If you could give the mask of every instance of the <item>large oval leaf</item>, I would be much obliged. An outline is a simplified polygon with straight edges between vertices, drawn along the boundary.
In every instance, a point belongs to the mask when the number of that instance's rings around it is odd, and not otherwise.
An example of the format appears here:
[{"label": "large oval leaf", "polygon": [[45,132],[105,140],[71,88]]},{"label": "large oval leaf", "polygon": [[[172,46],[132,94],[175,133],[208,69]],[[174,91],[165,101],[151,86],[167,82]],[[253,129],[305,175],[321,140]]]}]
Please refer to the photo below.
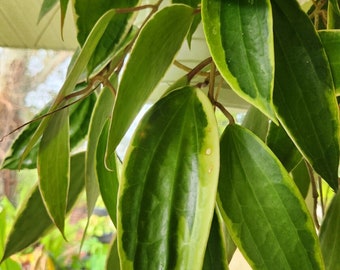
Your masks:
[{"label": "large oval leaf", "polygon": [[69,128],[69,120],[68,109],[64,109],[53,114],[50,121],[47,126],[41,140],[39,148],[37,164],[39,176],[39,186],[46,208],[49,213],[51,218],[63,235],[66,210],[69,185],[70,169],[70,157]]},{"label": "large oval leaf", "polygon": [[211,221],[213,216],[219,168],[219,150],[217,125],[212,107],[208,99],[200,90],[190,87],[186,87],[172,92],[159,101],[146,113],[137,129],[129,147],[124,163],[119,190],[118,221],[118,245],[122,269],[201,269],[204,257],[204,251],[209,235]]},{"label": "large oval leaf", "polygon": [[326,216],[321,226],[320,233],[320,240],[321,248],[323,255],[326,267],[327,270],[339,270],[340,268],[339,258],[340,250],[340,217],[339,212],[340,214],[340,193],[338,192],[333,198],[330,206],[327,211]]},{"label": "large oval leaf", "polygon": [[265,144],[251,132],[244,128],[236,125],[229,125],[223,134],[221,140],[221,165],[217,201],[220,207],[224,220],[233,239],[254,269],[323,269],[321,253],[313,223],[302,197],[286,170]]},{"label": "large oval leaf", "polygon": [[305,157],[320,176],[324,178],[333,189],[338,190],[339,141],[339,125],[338,108],[331,73],[324,49],[307,15],[301,10],[299,5],[296,1],[274,0],[272,4],[273,13],[275,45],[275,79],[274,102],[280,122]]},{"label": "large oval leaf", "polygon": [[[53,226],[53,223],[47,212],[40,192],[38,186],[35,186],[27,198],[26,202],[22,204],[22,207],[17,216],[7,241],[2,261],[14,254],[22,250],[36,242],[41,237]],[[85,182],[84,178],[85,158],[85,152],[81,152],[71,157],[71,170],[70,185],[67,203],[67,212],[69,212],[75,203],[78,196],[84,188]]]},{"label": "large oval leaf", "polygon": [[202,0],[202,18],[204,31],[211,54],[216,65],[224,78],[236,93],[256,107],[273,120],[276,121],[275,115],[272,102],[274,71],[274,59],[271,9],[269,0],[259,0],[255,1],[241,0]]},{"label": "large oval leaf", "polygon": [[339,95],[340,93],[340,56],[339,52],[340,36],[340,30],[331,30],[333,31],[327,30],[329,31],[320,31],[319,33],[321,40],[326,52],[328,59],[331,68],[333,80],[335,86],[336,94]]},{"label": "large oval leaf", "polygon": [[[161,10],[154,15],[142,29],[129,57],[120,83],[112,117],[108,146],[108,158],[115,154],[114,151],[132,122],[148,98],[155,87],[164,75],[174,58],[176,53],[179,49],[190,27],[193,15],[193,9],[184,5],[172,5]],[[130,101],[133,97],[133,102]]]}]

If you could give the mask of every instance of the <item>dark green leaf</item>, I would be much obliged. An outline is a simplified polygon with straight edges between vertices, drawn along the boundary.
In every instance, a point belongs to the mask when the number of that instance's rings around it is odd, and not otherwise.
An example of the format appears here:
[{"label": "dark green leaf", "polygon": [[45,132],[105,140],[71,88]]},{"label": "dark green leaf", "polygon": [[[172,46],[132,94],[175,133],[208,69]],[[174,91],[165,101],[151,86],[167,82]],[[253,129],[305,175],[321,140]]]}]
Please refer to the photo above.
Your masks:
[{"label": "dark green leaf", "polygon": [[272,4],[274,26],[275,60],[275,79],[274,102],[279,120],[300,151],[321,177],[325,179],[334,190],[338,190],[339,141],[339,125],[338,108],[331,73],[325,52],[318,36],[308,17],[300,8],[296,1],[274,0]]},{"label": "dark green leaf", "polygon": [[202,0],[202,18],[206,39],[213,59],[222,76],[228,83],[236,93],[256,107],[275,122],[276,120],[272,100],[273,93],[274,71],[274,58],[271,7],[269,0],[259,0],[255,1],[241,0]]},{"label": "dark green leaf", "polygon": [[[21,208],[17,216],[7,241],[2,261],[14,254],[24,249],[34,243],[47,232],[47,230],[54,226],[45,208],[38,186],[36,185],[29,196],[27,197],[27,201],[23,203]],[[67,212],[69,212],[75,203],[81,191],[84,189],[85,181],[84,171],[85,167],[85,153],[83,152],[71,156],[71,169],[70,184],[67,205]]]},{"label": "dark green leaf", "polygon": [[[182,5],[174,5],[164,8],[158,12],[149,20],[140,33],[138,38],[135,43],[121,79],[112,117],[107,154],[107,158],[111,158],[110,156],[115,154],[115,150],[130,125],[144,104],[171,64],[185,37],[191,24],[193,13],[192,8]],[[130,101],[133,96],[133,102]]]},{"label": "dark green leaf", "polygon": [[271,122],[266,142],[269,147],[279,159],[289,173],[301,160],[302,156],[296,147],[291,139],[283,128]]},{"label": "dark green leaf", "polygon": [[63,33],[64,24],[65,20],[66,12],[67,12],[67,8],[69,1],[70,0],[60,0],[60,4],[61,20],[61,33]]},{"label": "dark green leaf", "polygon": [[50,121],[47,126],[40,142],[37,161],[39,177],[39,186],[46,208],[49,213],[51,218],[59,230],[64,236],[64,226],[67,202],[67,197],[69,186],[70,162],[69,123],[68,107],[53,114]]},{"label": "dark green leaf", "polygon": [[107,119],[105,126],[104,126],[98,142],[96,153],[97,156],[96,165],[97,176],[99,184],[100,193],[103,201],[105,205],[111,219],[114,225],[117,226],[116,216],[117,212],[117,204],[118,182],[118,171],[117,164],[118,160],[116,158],[108,161],[111,169],[110,171],[106,168],[105,163],[105,157],[107,142],[109,127],[109,119]]},{"label": "dark green leaf", "polygon": [[210,230],[210,233],[205,254],[203,266],[202,270],[223,270],[228,269],[226,254],[226,243],[224,242],[223,229],[219,219],[218,215],[215,210]]},{"label": "dark green leaf", "polygon": [[204,248],[207,243],[214,209],[219,167],[219,150],[217,125],[212,106],[208,98],[197,88],[186,87],[172,92],[157,102],[145,115],[141,121],[134,135],[123,163],[122,176],[120,182],[118,208],[118,245],[122,269],[131,269],[135,267],[139,269],[201,269],[204,257]]},{"label": "dark green leaf", "polygon": [[323,269],[321,252],[313,223],[303,199],[286,170],[266,145],[252,133],[243,127],[235,125],[229,125],[223,134],[221,140],[221,165],[217,201],[228,230],[236,244],[250,264],[255,269]]},{"label": "dark green leaf", "polygon": [[[74,7],[77,18],[76,23],[78,30],[77,38],[80,45],[83,46],[84,43],[92,29],[100,17],[106,12],[113,9],[120,8],[134,7],[139,1],[137,0],[117,0],[113,1],[101,0],[76,0],[74,3]],[[119,43],[126,35],[130,27],[129,20],[132,13],[125,13],[121,14],[115,14],[111,20],[96,48],[94,53],[88,65],[88,71],[91,72],[105,59],[107,55],[111,53]]]},{"label": "dark green leaf", "polygon": [[321,226],[320,233],[320,240],[321,248],[326,267],[327,270],[339,270],[340,268],[339,258],[340,250],[340,214],[339,216],[340,210],[340,193],[338,192],[333,198],[330,206],[327,212],[324,220]]},{"label": "dark green leaf", "polygon": [[340,11],[339,4],[338,0],[330,0],[330,5],[331,3],[332,8],[338,16],[339,14],[340,16]]},{"label": "dark green leaf", "polygon": [[340,14],[334,9],[332,4],[329,4],[328,6],[327,15],[328,13],[327,22],[327,29],[340,29]]},{"label": "dark green leaf", "polygon": [[340,45],[339,47],[340,41],[340,31],[336,30],[329,30],[327,31],[320,31],[319,33],[321,40],[326,52],[331,69],[332,73],[333,80],[335,87],[336,94],[339,95],[340,93],[340,56],[339,51]]}]

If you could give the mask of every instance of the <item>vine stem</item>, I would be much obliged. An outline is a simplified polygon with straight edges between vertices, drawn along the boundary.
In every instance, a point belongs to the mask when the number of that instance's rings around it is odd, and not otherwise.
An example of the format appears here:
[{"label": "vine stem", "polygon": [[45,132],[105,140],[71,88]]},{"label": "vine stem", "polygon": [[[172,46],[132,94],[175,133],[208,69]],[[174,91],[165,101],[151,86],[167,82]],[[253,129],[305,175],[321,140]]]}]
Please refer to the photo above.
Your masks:
[{"label": "vine stem", "polygon": [[316,182],[311,165],[306,161],[305,161],[308,171],[311,183],[313,200],[313,216],[315,225],[318,230],[320,229],[320,226],[317,215],[317,206],[319,194],[318,194]]},{"label": "vine stem", "polygon": [[199,74],[204,67],[208,65],[212,62],[212,58],[210,57],[207,58],[201,62],[190,71],[187,75],[188,81],[190,82],[196,74]]},{"label": "vine stem", "polygon": [[218,101],[214,101],[214,102],[213,106],[214,105],[220,109],[222,113],[226,116],[229,121],[229,124],[235,124],[235,121],[233,117],[229,111],[220,103]]}]

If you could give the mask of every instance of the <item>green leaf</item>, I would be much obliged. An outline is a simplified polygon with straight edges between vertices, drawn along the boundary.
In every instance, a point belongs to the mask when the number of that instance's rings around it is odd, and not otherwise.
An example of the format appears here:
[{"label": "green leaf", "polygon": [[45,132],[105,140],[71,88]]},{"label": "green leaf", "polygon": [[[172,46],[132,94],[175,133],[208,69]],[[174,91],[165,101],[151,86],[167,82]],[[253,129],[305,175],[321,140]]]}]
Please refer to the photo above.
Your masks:
[{"label": "green leaf", "polygon": [[269,124],[269,119],[255,107],[251,106],[248,110],[242,123],[242,126],[250,130],[260,138],[264,141],[265,141],[267,136]]},{"label": "green leaf", "polygon": [[274,75],[274,59],[271,6],[269,0],[259,0],[255,1],[241,0],[202,0],[202,19],[207,43],[213,59],[218,69],[223,77],[235,92],[260,110],[272,120],[277,122],[272,102]]},{"label": "green leaf", "polygon": [[[31,194],[27,197],[27,201],[23,203],[14,223],[7,241],[2,261],[14,254],[22,250],[36,242],[41,237],[53,226],[53,224],[46,209],[37,184],[32,190]],[[71,156],[71,171],[70,184],[67,205],[67,212],[69,212],[75,203],[78,196],[84,188],[85,180],[84,181],[85,153],[83,152]]]},{"label": "green leaf", "polygon": [[208,240],[211,221],[213,216],[219,168],[219,150],[217,125],[212,106],[208,98],[197,88],[186,87],[172,92],[157,102],[145,115],[141,121],[134,135],[123,163],[122,175],[120,182],[118,206],[118,246],[122,269],[201,269],[204,257],[204,248]]},{"label": "green leaf", "polygon": [[269,130],[266,142],[269,147],[279,159],[284,166],[288,172],[292,171],[302,159],[302,157],[300,153],[296,147],[291,139],[281,125],[280,126],[270,123]]},{"label": "green leaf", "polygon": [[226,255],[226,244],[224,241],[223,231],[222,226],[220,220],[215,210],[211,226],[210,233],[208,241],[205,255],[204,259],[203,270],[222,270],[229,269],[228,267]]},{"label": "green leaf", "polygon": [[333,198],[331,203],[328,209],[324,220],[321,226],[320,233],[320,240],[321,248],[326,267],[327,270],[340,270],[339,258],[338,256],[340,252],[340,215],[339,217],[340,209],[340,193],[338,192]]},{"label": "green leaf", "polygon": [[108,257],[106,263],[106,269],[109,270],[120,270],[120,262],[118,254],[118,250],[116,236],[115,236],[111,245],[111,246]]},{"label": "green leaf", "polygon": [[[91,0],[74,0],[74,10],[77,17],[76,22],[78,33],[77,38],[80,45],[82,46],[87,38],[93,27],[101,16],[106,12],[113,9],[122,8],[133,7],[140,1],[136,0],[114,0],[116,1],[99,0],[95,1]],[[105,59],[107,55],[114,51],[119,42],[126,36],[130,27],[129,19],[131,18],[131,13],[124,13],[122,14],[115,14],[112,18],[109,24],[100,40],[90,61],[89,60],[88,69],[89,73],[95,69],[97,65],[101,63]]]},{"label": "green leaf", "polygon": [[[85,137],[87,135],[89,123],[88,119],[91,117],[93,107],[96,100],[96,96],[97,95],[93,94],[88,97],[82,101],[78,102],[70,107],[70,144],[71,150],[75,148]],[[22,153],[23,153],[27,145],[40,123],[40,121],[38,120],[32,122],[24,128],[20,135],[16,138],[11,147],[11,149],[4,160],[2,166],[3,169],[10,169],[14,170],[18,169]],[[21,165],[21,169],[31,169],[36,168],[37,164],[36,163],[38,150],[40,140],[31,150]],[[48,105],[38,114],[32,119],[34,119],[47,113],[48,109]]]},{"label": "green leaf", "polygon": [[109,128],[109,119],[107,119],[99,139],[96,154],[96,169],[100,192],[103,201],[105,205],[111,219],[114,225],[117,226],[116,216],[117,214],[117,207],[118,181],[118,172],[117,163],[118,161],[116,157],[112,160],[109,160],[109,167],[112,168],[110,171],[106,168],[105,163],[105,156],[108,136]]},{"label": "green leaf", "polygon": [[340,15],[335,9],[331,3],[329,1],[328,5],[327,14],[327,29],[340,29]]},{"label": "green leaf", "polygon": [[49,213],[51,218],[59,230],[64,236],[64,226],[66,210],[69,185],[70,162],[69,125],[69,119],[68,110],[67,108],[57,112],[52,116],[50,121],[46,128],[40,143],[37,162],[39,175],[39,186],[46,208]]},{"label": "green leaf", "polygon": [[[67,8],[69,1],[70,0],[60,0],[60,4],[61,20],[61,33],[63,33],[64,24],[65,20],[66,12],[67,12]],[[63,34],[62,35],[63,37]]]},{"label": "green leaf", "polygon": [[[187,6],[181,5],[174,5],[164,8],[155,14],[147,23],[141,31],[138,38],[135,43],[125,67],[118,90],[118,93],[114,107],[108,143],[107,158],[113,155],[117,146],[142,107],[171,64],[185,37],[191,24],[193,13],[193,9]],[[130,101],[133,96],[133,102]]]},{"label": "green leaf", "polygon": [[299,164],[292,170],[291,174],[293,179],[301,194],[303,198],[306,198],[307,197],[310,185],[310,178],[307,166],[305,160],[301,160]]},{"label": "green leaf", "polygon": [[334,10],[337,15],[340,15],[340,11],[339,4],[338,0],[330,0],[331,5],[333,10]]},{"label": "green leaf", "polygon": [[312,219],[300,194],[286,170],[266,145],[252,133],[243,127],[235,125],[229,125],[223,134],[221,140],[221,165],[217,201],[228,230],[239,248],[253,269],[323,269],[321,252]]},{"label": "green leaf", "polygon": [[[101,133],[105,124],[110,116],[111,115],[114,101],[114,96],[110,89],[105,87],[102,91],[98,99],[93,112],[90,122],[90,126],[89,130],[86,157],[86,176],[85,181],[87,201],[88,216],[91,217],[97,199],[99,195],[99,188],[97,176],[96,171],[97,163],[97,159],[96,154]],[[112,80],[116,80],[115,75]]]},{"label": "green leaf", "polygon": [[[116,11],[110,10],[101,17],[96,24],[92,30],[78,56],[74,61],[73,65],[69,72],[67,77],[54,102],[52,106],[50,107],[49,112],[53,112],[58,108],[65,97],[73,91],[78,81],[78,79],[86,67],[87,64],[106,28],[112,17]],[[27,144],[26,147],[21,156],[20,163],[24,160],[43,133],[45,128],[49,121],[50,117],[45,117],[41,122],[39,126],[34,133]]]},{"label": "green leaf", "polygon": [[338,108],[331,73],[325,52],[318,36],[308,17],[300,8],[296,1],[274,0],[272,4],[274,26],[275,58],[275,79],[274,102],[279,120],[300,151],[321,177],[325,179],[334,190],[338,190],[339,141],[339,125]]},{"label": "green leaf", "polygon": [[55,7],[58,2],[58,0],[44,0],[41,6],[40,13],[39,11],[38,24],[44,16],[50,11],[51,11],[53,7]]},{"label": "green leaf", "polygon": [[340,58],[339,49],[340,35],[340,31],[338,30],[329,30],[327,31],[320,31],[319,34],[321,40],[326,52],[331,69],[332,73],[333,81],[335,86],[335,90],[337,95],[340,95]]}]

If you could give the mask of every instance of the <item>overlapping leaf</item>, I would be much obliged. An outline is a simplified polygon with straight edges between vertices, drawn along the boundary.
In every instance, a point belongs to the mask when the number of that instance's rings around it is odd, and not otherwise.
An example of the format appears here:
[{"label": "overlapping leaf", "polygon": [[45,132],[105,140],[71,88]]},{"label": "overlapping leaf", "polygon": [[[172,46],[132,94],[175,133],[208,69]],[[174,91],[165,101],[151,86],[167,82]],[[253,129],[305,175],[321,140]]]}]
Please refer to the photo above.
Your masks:
[{"label": "overlapping leaf", "polygon": [[329,31],[320,31],[319,33],[321,40],[326,52],[331,69],[332,73],[333,80],[335,87],[336,94],[339,95],[340,93],[340,56],[339,52],[340,36],[340,31],[338,30],[331,30],[333,31],[327,30]]},{"label": "overlapping leaf", "polygon": [[255,1],[241,0],[202,0],[202,18],[205,34],[210,51],[214,61],[221,74],[236,93],[256,107],[275,122],[276,120],[272,101],[274,74],[274,59],[271,6],[269,0],[259,0]]},{"label": "overlapping leaf", "polygon": [[340,210],[340,193],[337,193],[332,200],[330,207],[327,211],[326,216],[322,224],[320,231],[320,242],[323,255],[326,267],[327,270],[339,270],[340,268],[339,259],[338,255],[340,251],[340,214],[339,216]]},{"label": "overlapping leaf", "polygon": [[[27,200],[23,205],[17,216],[7,241],[2,261],[14,254],[22,250],[36,242],[41,237],[53,226],[53,223],[47,212],[40,192],[38,186],[35,186],[30,194],[27,198]],[[85,153],[83,152],[71,156],[71,169],[70,186],[67,201],[67,212],[69,212],[75,203],[78,196],[84,188],[85,182],[84,167],[85,169]]]},{"label": "overlapping leaf", "polygon": [[272,0],[275,44],[275,70],[274,102],[279,119],[283,126],[298,148],[320,176],[325,179],[333,189],[338,190],[339,141],[339,125],[338,108],[331,73],[325,52],[318,36],[308,17],[300,8],[296,1]]},{"label": "overlapping leaf", "polygon": [[[76,16],[76,24],[78,31],[77,40],[82,47],[93,27],[101,16],[111,9],[124,8],[132,8],[140,1],[136,0],[114,0],[116,1],[100,0],[95,1],[89,0],[74,0],[74,9]],[[109,24],[99,42],[87,66],[89,72],[93,71],[99,63],[100,64],[114,50],[119,43],[126,35],[131,25],[128,22],[133,12],[127,13],[126,12],[121,14],[115,14],[112,18]]]},{"label": "overlapping leaf", "polygon": [[[87,134],[89,123],[88,119],[91,117],[92,110],[96,99],[96,95],[94,94],[81,101],[75,104],[70,107],[70,146],[72,150],[75,147],[84,139]],[[13,143],[10,151],[6,157],[2,165],[2,168],[15,170],[19,168],[20,159],[23,152],[27,144],[39,125],[40,121],[37,120],[32,122],[24,128],[20,135],[16,139]],[[32,169],[37,167],[36,162],[39,143],[37,143],[31,150],[27,157],[21,164],[21,169]],[[36,117],[42,116],[48,111],[48,107],[45,107]]]},{"label": "overlapping leaf", "polygon": [[49,123],[46,128],[39,145],[37,164],[39,176],[39,186],[45,206],[51,218],[63,235],[64,233],[64,226],[69,185],[70,169],[70,157],[69,128],[69,120],[68,109],[64,109],[53,114]]},{"label": "overlapping leaf", "polygon": [[172,92],[160,100],[146,113],[137,129],[129,147],[128,152],[123,164],[123,168],[119,191],[118,220],[118,245],[122,269],[174,269],[178,268],[189,269],[201,269],[204,256],[204,248],[208,242],[211,220],[213,216],[219,168],[219,150],[217,125],[211,105],[208,99],[200,90],[189,87],[185,87]]},{"label": "overlapping leaf", "polygon": [[235,125],[229,125],[223,134],[221,140],[221,166],[217,201],[228,229],[235,242],[254,269],[323,269],[322,257],[313,223],[302,197],[285,169],[265,144],[252,133],[245,128]]},{"label": "overlapping leaf", "polygon": [[87,203],[88,215],[90,216],[95,206],[96,201],[99,195],[99,188],[97,175],[96,171],[97,163],[97,149],[99,140],[104,126],[110,116],[111,115],[114,101],[114,97],[113,94],[109,88],[104,88],[98,99],[93,112],[90,122],[90,126],[89,130],[86,157],[86,174],[85,183],[86,189]]},{"label": "overlapping leaf", "polygon": [[177,52],[180,48],[191,24],[193,13],[193,9],[184,5],[172,5],[161,10],[155,14],[144,27],[135,43],[121,79],[114,108],[110,130],[107,157],[114,155],[114,151],[132,122],[148,98],[171,64]]}]

